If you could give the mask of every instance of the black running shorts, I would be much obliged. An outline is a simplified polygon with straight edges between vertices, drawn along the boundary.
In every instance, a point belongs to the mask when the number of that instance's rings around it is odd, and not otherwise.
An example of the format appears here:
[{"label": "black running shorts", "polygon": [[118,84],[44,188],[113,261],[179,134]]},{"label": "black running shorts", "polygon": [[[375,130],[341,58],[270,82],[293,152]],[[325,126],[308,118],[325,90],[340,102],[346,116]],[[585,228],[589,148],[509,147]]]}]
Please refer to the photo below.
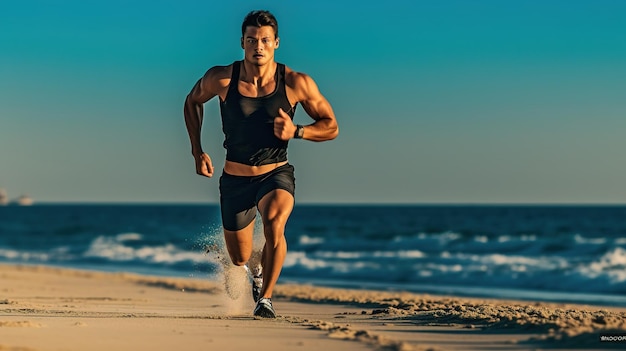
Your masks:
[{"label": "black running shorts", "polygon": [[285,164],[267,173],[256,176],[237,176],[228,174],[223,172],[219,180],[220,200],[223,227],[227,230],[233,231],[240,230],[246,227],[255,219],[257,210],[258,203],[263,196],[274,190],[281,189],[285,190],[294,195],[295,193],[295,186],[294,167],[289,164]]}]

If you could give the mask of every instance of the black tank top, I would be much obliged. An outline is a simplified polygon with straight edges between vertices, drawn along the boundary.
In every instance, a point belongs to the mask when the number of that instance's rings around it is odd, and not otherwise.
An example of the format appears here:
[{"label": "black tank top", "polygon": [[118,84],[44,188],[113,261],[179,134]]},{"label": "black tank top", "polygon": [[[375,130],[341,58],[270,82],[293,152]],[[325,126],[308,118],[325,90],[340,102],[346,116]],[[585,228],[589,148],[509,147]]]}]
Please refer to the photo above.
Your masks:
[{"label": "black tank top", "polygon": [[226,160],[253,166],[282,162],[287,160],[287,151],[288,141],[282,141],[275,136],[273,130],[274,119],[277,115],[280,107],[293,119],[295,111],[295,105],[293,109],[287,98],[285,83],[285,65],[278,63],[275,75],[276,86],[274,91],[268,95],[256,98],[242,96],[239,92],[238,85],[242,61],[235,61],[232,66],[231,82],[225,100],[220,102],[222,125],[225,137],[224,144],[226,151]]}]

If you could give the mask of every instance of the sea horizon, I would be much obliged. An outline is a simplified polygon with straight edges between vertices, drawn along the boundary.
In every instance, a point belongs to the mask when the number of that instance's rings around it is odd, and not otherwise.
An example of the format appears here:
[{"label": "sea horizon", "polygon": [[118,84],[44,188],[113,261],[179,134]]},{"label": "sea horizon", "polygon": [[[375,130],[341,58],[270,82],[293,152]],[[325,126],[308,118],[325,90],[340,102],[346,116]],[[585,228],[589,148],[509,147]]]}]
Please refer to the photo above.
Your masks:
[{"label": "sea horizon", "polygon": [[[296,201],[296,206],[356,206],[379,207],[396,207],[413,206],[417,207],[440,206],[478,206],[491,207],[495,206],[528,207],[584,207],[588,206],[615,207],[626,206],[626,202],[521,202],[417,202],[305,202],[300,202]],[[23,207],[34,206],[75,205],[137,205],[141,206],[160,205],[201,205],[220,206],[219,202],[185,201],[143,201],[139,200],[133,201],[78,201],[70,200],[68,201],[35,201],[29,205]],[[23,206],[13,203],[0,206],[11,206],[18,207]]]}]

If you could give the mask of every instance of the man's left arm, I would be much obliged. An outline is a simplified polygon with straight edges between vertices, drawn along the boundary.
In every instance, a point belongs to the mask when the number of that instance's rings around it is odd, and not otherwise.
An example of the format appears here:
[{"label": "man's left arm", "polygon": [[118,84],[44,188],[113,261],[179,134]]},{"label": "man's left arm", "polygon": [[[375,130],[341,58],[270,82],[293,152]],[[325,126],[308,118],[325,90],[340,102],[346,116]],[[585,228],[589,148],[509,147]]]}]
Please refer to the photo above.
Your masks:
[{"label": "man's left arm", "polygon": [[295,73],[294,87],[299,97],[299,101],[306,112],[314,121],[314,123],[304,126],[304,130],[303,139],[320,142],[336,138],[339,132],[338,125],[332,107],[325,97],[321,93],[317,85],[311,77],[304,73]]},{"label": "man's left arm", "polygon": [[[297,102],[301,103],[305,111],[314,121],[314,123],[304,126],[302,137],[304,139],[317,142],[331,140],[337,137],[338,133],[338,127],[334,113],[330,104],[320,92],[315,82],[307,75],[302,73],[290,72],[290,76],[288,80],[288,84],[292,90]],[[297,127],[293,123],[288,114],[280,108],[278,115],[275,119],[274,124],[274,133],[280,140],[288,140],[294,137],[297,132]]]}]

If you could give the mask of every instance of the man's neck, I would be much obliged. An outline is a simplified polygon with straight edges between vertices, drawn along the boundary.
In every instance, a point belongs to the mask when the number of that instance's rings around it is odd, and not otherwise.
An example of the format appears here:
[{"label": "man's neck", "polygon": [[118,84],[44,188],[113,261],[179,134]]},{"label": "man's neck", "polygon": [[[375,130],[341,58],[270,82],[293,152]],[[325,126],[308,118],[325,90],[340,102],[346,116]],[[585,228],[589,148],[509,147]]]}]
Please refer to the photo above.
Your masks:
[{"label": "man's neck", "polygon": [[267,64],[261,66],[255,65],[244,60],[243,65],[243,71],[240,79],[247,82],[252,83],[256,85],[261,86],[270,81],[274,79],[275,74],[277,67],[277,65],[275,61],[268,62]]}]

